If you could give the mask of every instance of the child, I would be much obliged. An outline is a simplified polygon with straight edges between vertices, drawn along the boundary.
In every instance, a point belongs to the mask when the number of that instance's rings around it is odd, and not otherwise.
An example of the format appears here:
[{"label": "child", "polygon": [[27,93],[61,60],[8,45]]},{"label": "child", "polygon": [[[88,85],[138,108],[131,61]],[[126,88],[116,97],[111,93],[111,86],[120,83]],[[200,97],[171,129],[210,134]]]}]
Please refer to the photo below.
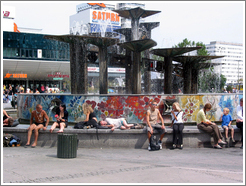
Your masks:
[{"label": "child", "polygon": [[220,121],[222,121],[222,125],[221,125],[224,130],[225,130],[225,141],[228,143],[229,142],[228,137],[228,130],[231,130],[231,134],[232,142],[235,142],[234,137],[234,130],[232,126],[231,127],[232,120],[231,116],[229,114],[229,110],[228,108],[224,108],[223,111],[223,113],[220,118]]},{"label": "child", "polygon": [[180,107],[178,102],[174,102],[172,106],[173,110],[171,112],[172,119],[172,123],[170,127],[173,127],[173,145],[172,149],[174,149],[179,145],[178,149],[183,149],[183,134],[182,132],[184,128],[184,124],[182,119],[183,115],[183,112]]}]

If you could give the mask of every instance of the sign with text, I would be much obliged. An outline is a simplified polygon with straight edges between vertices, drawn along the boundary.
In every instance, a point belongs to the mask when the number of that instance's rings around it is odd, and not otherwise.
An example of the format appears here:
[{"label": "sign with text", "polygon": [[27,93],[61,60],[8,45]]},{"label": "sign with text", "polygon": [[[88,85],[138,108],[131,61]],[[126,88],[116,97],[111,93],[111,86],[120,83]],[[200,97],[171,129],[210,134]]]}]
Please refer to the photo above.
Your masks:
[{"label": "sign with text", "polygon": [[84,10],[94,7],[100,7],[104,8],[107,6],[103,3],[83,3],[76,6],[77,13]]},{"label": "sign with text", "polygon": [[3,14],[3,18],[14,19],[15,17],[15,7],[7,6],[3,6],[1,10],[2,10]]},{"label": "sign with text", "polygon": [[91,23],[104,24],[108,24],[121,26],[121,20],[118,14],[118,13],[111,11],[95,10],[90,10],[91,14],[90,16],[91,20]]},{"label": "sign with text", "polygon": [[69,78],[69,75],[65,74],[63,74],[65,75],[61,74],[61,72],[57,72],[53,74],[48,74],[47,77],[53,77],[53,79],[56,78]]},{"label": "sign with text", "polygon": [[27,74],[13,74],[7,73],[4,78],[10,78],[12,76],[14,78],[27,78]]}]

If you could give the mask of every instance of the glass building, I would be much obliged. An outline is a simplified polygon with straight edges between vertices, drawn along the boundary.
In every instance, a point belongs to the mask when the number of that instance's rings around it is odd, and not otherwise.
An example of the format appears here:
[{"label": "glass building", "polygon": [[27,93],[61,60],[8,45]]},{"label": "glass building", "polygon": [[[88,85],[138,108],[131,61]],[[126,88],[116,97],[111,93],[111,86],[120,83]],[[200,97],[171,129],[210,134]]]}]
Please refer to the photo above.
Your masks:
[{"label": "glass building", "polygon": [[[70,61],[69,44],[67,43],[61,42],[43,38],[46,35],[38,34],[25,33],[9,32],[3,32],[3,58],[6,59],[24,59],[43,60],[64,61]],[[42,55],[38,55],[39,51]]]},{"label": "glass building", "polygon": [[[41,86],[47,86],[50,88],[58,88],[66,92],[70,92],[70,48],[68,43],[47,39],[46,39],[44,34],[23,33],[3,31],[3,84],[7,85],[11,84],[14,88],[17,85],[22,85],[26,91],[27,87],[35,93],[36,89],[40,91]],[[99,88],[99,63],[98,58],[96,55],[90,60],[91,54],[88,60],[88,82],[89,91],[96,93]],[[116,80],[125,76],[125,69],[110,63],[108,66],[108,70],[109,88],[116,86],[120,83]]]},{"label": "glass building", "polygon": [[[69,91],[70,88],[68,83],[69,79],[70,70],[69,66],[70,54],[69,48],[69,44],[67,43],[51,40],[45,38],[45,35],[41,34],[11,32],[3,31],[3,36],[3,84],[7,85],[11,84],[12,86],[21,85],[26,89],[27,87],[34,91],[34,93],[37,88],[39,90],[42,85],[50,87],[55,87]],[[53,68],[58,67],[60,68]]]}]

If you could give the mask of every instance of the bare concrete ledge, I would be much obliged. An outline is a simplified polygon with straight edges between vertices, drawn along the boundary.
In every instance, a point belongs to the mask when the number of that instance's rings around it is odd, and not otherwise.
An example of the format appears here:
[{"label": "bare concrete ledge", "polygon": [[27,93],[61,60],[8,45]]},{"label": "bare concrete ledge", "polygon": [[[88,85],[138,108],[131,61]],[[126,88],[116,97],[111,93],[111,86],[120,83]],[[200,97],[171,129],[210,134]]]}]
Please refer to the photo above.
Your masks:
[{"label": "bare concrete ledge", "polygon": [[[146,128],[142,129],[135,129],[125,130],[115,129],[113,132],[109,129],[98,129],[98,132],[95,128],[89,129],[74,129],[73,126],[67,126],[69,127],[64,129],[64,134],[77,134],[79,142],[78,147],[83,148],[146,148],[146,150],[148,146],[147,133]],[[197,126],[189,126],[185,125],[183,132],[183,139],[184,147],[196,148],[203,147],[212,147],[213,143],[213,138],[208,134],[198,129],[197,130]],[[52,134],[49,130],[51,126],[48,126],[46,131],[41,130],[39,133],[38,146],[45,147],[56,147],[57,143],[57,133],[58,129],[55,129]],[[20,124],[15,127],[3,127],[3,133],[8,133],[13,134],[21,138],[23,147],[26,143],[27,139],[27,129],[29,126],[29,124]],[[172,129],[166,126],[167,132],[162,141],[163,143],[163,148],[170,148],[172,144]],[[230,146],[241,145],[240,139],[241,139],[240,131],[234,124],[233,127],[235,130],[235,139],[236,141],[233,145],[230,141]],[[159,133],[158,135],[155,130],[154,133],[158,139]],[[221,132],[224,133],[223,129],[219,126]],[[34,137],[34,133],[32,136],[32,142]],[[99,139],[98,141],[97,134]]]}]

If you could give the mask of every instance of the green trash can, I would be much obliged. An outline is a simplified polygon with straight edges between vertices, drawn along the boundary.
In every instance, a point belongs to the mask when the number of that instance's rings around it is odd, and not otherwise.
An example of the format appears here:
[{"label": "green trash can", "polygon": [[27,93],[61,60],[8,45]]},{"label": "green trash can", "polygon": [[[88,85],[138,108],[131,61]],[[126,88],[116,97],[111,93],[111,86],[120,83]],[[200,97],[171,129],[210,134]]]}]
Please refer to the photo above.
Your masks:
[{"label": "green trash can", "polygon": [[58,140],[57,149],[57,157],[60,158],[76,158],[77,156],[77,151],[78,145],[77,134],[67,134],[59,133],[57,136],[57,142]]}]

